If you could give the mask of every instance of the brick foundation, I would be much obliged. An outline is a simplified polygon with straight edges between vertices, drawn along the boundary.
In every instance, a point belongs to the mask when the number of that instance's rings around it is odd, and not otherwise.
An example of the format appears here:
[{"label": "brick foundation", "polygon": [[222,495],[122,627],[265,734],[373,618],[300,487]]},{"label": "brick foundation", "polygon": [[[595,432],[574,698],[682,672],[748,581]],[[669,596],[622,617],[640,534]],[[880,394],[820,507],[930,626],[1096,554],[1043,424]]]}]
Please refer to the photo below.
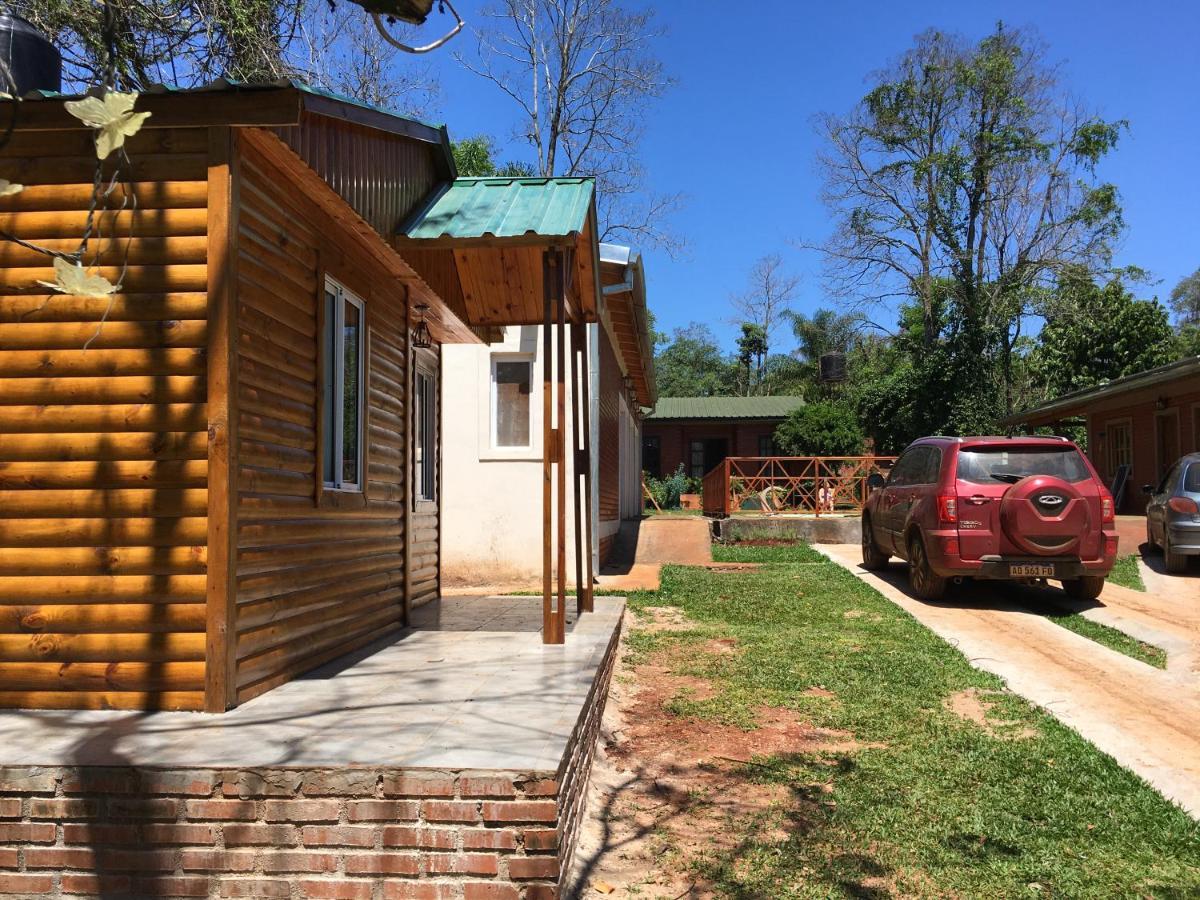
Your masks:
[{"label": "brick foundation", "polygon": [[558,897],[572,859],[594,749],[619,637],[615,633],[557,772],[356,768],[156,769],[144,767],[0,767],[0,896],[280,898],[292,900],[383,900],[402,897],[435,900],[540,900]]}]

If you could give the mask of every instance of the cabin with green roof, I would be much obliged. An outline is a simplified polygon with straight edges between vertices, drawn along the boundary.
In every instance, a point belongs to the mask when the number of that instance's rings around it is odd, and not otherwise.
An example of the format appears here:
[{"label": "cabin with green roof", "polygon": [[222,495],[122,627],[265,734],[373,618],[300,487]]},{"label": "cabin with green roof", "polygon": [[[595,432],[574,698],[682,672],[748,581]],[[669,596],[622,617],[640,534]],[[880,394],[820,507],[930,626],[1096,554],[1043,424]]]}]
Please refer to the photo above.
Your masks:
[{"label": "cabin with green roof", "polygon": [[661,397],[643,424],[642,453],[644,471],[655,477],[670,477],[682,464],[687,476],[701,478],[729,456],[754,457],[775,455],[773,436],[776,427],[794,411],[805,404],[800,396],[771,396],[767,397]]}]

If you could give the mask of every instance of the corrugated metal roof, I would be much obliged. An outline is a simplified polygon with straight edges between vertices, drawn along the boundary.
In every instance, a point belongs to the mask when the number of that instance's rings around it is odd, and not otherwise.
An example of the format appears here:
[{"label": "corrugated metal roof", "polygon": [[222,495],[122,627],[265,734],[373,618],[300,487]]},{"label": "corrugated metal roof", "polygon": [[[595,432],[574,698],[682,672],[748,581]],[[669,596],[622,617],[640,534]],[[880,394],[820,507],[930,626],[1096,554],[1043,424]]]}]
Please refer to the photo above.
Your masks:
[{"label": "corrugated metal roof", "polygon": [[528,234],[559,237],[581,232],[586,223],[594,192],[594,181],[590,178],[520,178],[490,177],[486,178],[459,178],[443,189],[403,230],[410,239],[502,237],[514,237]]},{"label": "corrugated metal roof", "polygon": [[768,397],[660,397],[653,412],[646,418],[654,420],[677,419],[765,419],[784,418],[805,404],[801,396],[774,396]]}]

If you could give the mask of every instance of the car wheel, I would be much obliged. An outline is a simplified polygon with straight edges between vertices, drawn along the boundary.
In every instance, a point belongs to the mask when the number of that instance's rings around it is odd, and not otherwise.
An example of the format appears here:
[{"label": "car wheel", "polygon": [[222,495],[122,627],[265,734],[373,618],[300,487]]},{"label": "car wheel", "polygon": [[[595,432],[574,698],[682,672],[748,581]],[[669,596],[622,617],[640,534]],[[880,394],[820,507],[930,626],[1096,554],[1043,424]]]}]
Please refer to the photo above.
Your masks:
[{"label": "car wheel", "polygon": [[914,536],[909,542],[909,577],[911,589],[919,599],[930,601],[939,601],[944,597],[949,580],[933,572],[926,551],[923,540],[920,536]]},{"label": "car wheel", "polygon": [[1146,542],[1148,550],[1153,551],[1157,549],[1157,545],[1154,538],[1153,529],[1150,519],[1147,516],[1146,525]]},{"label": "car wheel", "polygon": [[1188,556],[1174,552],[1171,548],[1169,534],[1164,533],[1163,551],[1164,561],[1166,571],[1171,574],[1181,574],[1186,572],[1188,567]]},{"label": "car wheel", "polygon": [[881,570],[887,566],[890,556],[879,548],[874,538],[871,523],[868,516],[863,516],[861,541],[862,545],[862,562],[863,568],[869,571]]},{"label": "car wheel", "polygon": [[1099,597],[1107,580],[1102,576],[1083,576],[1075,579],[1063,580],[1062,586],[1065,593],[1073,599],[1083,601],[1093,601]]}]

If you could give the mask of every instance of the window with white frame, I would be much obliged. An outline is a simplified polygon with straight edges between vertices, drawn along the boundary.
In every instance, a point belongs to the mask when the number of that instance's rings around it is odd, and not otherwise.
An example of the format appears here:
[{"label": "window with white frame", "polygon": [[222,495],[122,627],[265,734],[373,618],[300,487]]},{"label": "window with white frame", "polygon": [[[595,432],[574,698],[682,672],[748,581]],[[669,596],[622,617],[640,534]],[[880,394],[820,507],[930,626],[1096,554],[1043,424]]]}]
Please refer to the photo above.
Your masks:
[{"label": "window with white frame", "polygon": [[362,491],[363,423],[363,375],[365,335],[363,301],[332,279],[327,279],[324,293],[323,348],[323,482],[326,488],[347,491]]},{"label": "window with white frame", "polygon": [[414,412],[415,444],[414,455],[415,497],[418,501],[433,502],[436,498],[436,460],[437,456],[436,431],[437,400],[436,383],[433,373],[418,368],[415,379],[415,407]]},{"label": "window with white frame", "polygon": [[491,360],[491,438],[493,448],[530,448],[532,439],[532,398],[533,360],[495,354]]}]

